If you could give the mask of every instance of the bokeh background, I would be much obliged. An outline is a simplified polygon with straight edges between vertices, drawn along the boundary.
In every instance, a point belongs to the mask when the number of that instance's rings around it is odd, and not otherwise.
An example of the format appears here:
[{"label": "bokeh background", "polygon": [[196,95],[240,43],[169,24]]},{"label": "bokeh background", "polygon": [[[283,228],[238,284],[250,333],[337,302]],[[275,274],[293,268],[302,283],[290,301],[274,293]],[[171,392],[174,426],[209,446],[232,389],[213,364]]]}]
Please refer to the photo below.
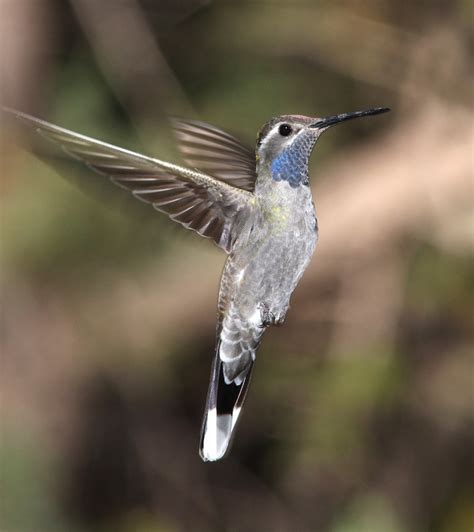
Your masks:
[{"label": "bokeh background", "polygon": [[376,106],[391,106],[390,114],[340,125],[321,138],[311,160],[312,186],[320,222],[320,240],[316,255],[297,290],[285,325],[266,334],[232,453],[220,464],[202,464],[196,451],[213,349],[218,279],[226,256],[212,243],[173,225],[167,218],[54,151],[48,143],[2,117],[1,276],[2,329],[1,398],[1,530],[7,532],[146,532],[209,531],[451,532],[472,531],[474,520],[472,469],[472,207],[472,3],[468,0],[249,1],[155,0],[2,0],[0,22],[2,103],[91,136],[166,159],[179,160],[167,119],[169,115],[199,118],[237,133],[251,145],[260,126],[273,115],[292,113],[322,116]]}]

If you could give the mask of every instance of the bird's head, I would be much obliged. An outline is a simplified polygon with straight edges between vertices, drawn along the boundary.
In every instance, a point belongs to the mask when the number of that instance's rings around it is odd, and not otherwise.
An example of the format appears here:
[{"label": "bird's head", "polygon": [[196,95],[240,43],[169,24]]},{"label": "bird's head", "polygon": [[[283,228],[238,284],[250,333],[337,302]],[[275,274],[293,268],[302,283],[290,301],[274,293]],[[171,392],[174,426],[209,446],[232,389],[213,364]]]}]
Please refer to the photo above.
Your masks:
[{"label": "bird's head", "polygon": [[259,169],[268,169],[273,180],[278,181],[287,181],[293,187],[297,187],[303,184],[308,184],[308,163],[311,152],[319,136],[330,127],[338,123],[355,118],[387,112],[389,108],[376,108],[368,110],[342,114],[323,118],[308,117],[299,115],[283,115],[272,119],[264,125],[259,134],[257,140],[256,152]]}]

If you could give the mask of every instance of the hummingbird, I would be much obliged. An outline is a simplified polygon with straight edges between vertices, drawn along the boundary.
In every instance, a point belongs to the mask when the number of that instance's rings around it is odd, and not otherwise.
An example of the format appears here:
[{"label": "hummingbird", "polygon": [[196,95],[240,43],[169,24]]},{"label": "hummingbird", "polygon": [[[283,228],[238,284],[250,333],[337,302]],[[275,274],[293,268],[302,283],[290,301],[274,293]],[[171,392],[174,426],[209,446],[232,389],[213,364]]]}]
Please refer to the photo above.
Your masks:
[{"label": "hummingbird", "polygon": [[388,112],[389,108],[374,108],[366,110],[320,118],[297,115],[283,115],[270,119],[258,133],[255,151],[225,131],[201,121],[178,119],[172,121],[182,156],[188,168],[127,150],[68,130],[15,110],[6,110],[92,169],[184,226],[214,241],[228,256],[224,267],[219,290],[215,349],[200,438],[199,454],[204,461],[216,461],[224,457],[228,451],[248,389],[258,347],[267,328],[284,322],[291,296],[309,263],[318,241],[318,224],[310,186],[308,166],[310,156],[318,138],[333,125],[353,119]]}]

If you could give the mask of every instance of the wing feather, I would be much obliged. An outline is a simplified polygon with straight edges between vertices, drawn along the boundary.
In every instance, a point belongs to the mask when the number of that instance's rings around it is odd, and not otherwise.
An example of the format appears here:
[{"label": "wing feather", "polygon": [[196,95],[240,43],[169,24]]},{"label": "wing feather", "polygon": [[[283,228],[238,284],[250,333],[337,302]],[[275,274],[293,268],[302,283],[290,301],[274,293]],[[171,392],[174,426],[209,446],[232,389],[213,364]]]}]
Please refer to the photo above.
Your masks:
[{"label": "wing feather", "polygon": [[254,190],[256,177],[256,164],[254,151],[226,132],[203,122],[173,118],[173,124],[183,158],[191,166],[210,173],[211,175],[232,185],[251,192]]},{"label": "wing feather", "polygon": [[[173,220],[205,237],[213,239],[220,247],[229,253],[237,235],[236,221],[250,214],[252,194],[247,190],[240,189],[236,186],[243,181],[241,177],[224,182],[204,173],[186,168],[120,148],[70,131],[18,111],[7,109],[5,110],[37,131],[40,135],[57,144],[68,154],[84,163],[93,170],[110,178],[113,183],[129,191],[138,199],[152,204],[154,208],[169,215]],[[244,151],[239,142],[231,136],[209,126],[204,126],[195,126],[197,136],[201,136],[206,143],[215,142],[218,138],[223,151],[231,155],[227,167],[230,172],[232,156],[243,166],[245,162]],[[240,176],[240,171],[238,167],[236,175]]]}]

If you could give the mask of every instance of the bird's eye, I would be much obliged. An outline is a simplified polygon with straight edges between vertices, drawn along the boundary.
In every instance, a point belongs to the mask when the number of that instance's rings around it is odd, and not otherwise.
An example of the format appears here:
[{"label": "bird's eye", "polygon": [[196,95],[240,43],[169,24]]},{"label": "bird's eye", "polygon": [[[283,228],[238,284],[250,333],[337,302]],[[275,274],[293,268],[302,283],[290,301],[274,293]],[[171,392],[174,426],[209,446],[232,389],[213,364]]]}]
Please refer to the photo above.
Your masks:
[{"label": "bird's eye", "polygon": [[281,124],[279,128],[279,132],[281,136],[289,136],[292,132],[292,128],[289,124],[283,123],[285,124]]}]

